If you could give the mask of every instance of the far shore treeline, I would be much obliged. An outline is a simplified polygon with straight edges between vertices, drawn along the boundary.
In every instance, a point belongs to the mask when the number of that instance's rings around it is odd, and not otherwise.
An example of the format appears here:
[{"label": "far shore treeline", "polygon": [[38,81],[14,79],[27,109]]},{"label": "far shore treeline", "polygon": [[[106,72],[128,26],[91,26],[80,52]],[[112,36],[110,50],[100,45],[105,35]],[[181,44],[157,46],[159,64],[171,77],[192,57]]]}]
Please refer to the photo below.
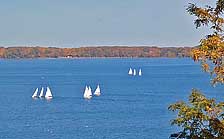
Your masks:
[{"label": "far shore treeline", "polygon": [[113,46],[91,47],[69,48],[46,47],[41,47],[37,46],[38,47],[0,47],[0,58],[53,58],[63,58],[63,57],[67,58],[90,57],[189,57],[192,47],[151,47],[141,46],[137,47],[119,46]]}]

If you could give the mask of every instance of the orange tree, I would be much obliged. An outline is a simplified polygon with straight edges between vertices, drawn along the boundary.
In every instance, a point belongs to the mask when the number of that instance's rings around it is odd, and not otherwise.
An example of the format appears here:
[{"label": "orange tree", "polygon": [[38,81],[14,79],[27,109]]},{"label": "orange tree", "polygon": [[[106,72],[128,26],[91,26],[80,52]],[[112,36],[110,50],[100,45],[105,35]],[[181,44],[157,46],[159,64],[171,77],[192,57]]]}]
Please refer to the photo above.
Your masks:
[{"label": "orange tree", "polygon": [[224,0],[218,0],[216,3],[216,7],[207,6],[204,8],[200,8],[198,7],[194,4],[190,4],[187,9],[187,10],[191,15],[195,15],[197,18],[195,21],[196,28],[203,26],[207,26],[208,27],[212,30],[212,34],[207,35],[205,38],[200,41],[200,46],[192,50],[192,56],[195,61],[201,61],[202,65],[202,67],[206,72],[210,72],[213,77],[212,85],[213,84],[220,83],[224,83],[224,54],[223,27],[224,21],[223,17],[224,5]]},{"label": "orange tree", "polygon": [[[182,130],[179,132],[171,135],[171,137],[177,138],[204,139],[224,139],[224,102],[216,103],[215,99],[208,99],[201,93],[197,90],[192,90],[188,103],[182,102],[178,102],[174,104],[170,105],[168,109],[172,111],[177,111],[177,117],[172,120],[172,124],[179,126]],[[190,15],[194,15],[196,18],[194,23],[197,28],[204,26],[209,28],[212,32],[200,41],[200,45],[192,50],[192,56],[193,60],[201,62],[202,68],[205,71],[210,73],[212,78],[212,84],[214,85],[218,83],[223,85],[224,81],[224,56],[223,27],[224,21],[223,17],[224,7],[224,0],[217,0],[214,7],[208,5],[204,7],[199,7],[195,4],[190,3],[186,10]]]}]

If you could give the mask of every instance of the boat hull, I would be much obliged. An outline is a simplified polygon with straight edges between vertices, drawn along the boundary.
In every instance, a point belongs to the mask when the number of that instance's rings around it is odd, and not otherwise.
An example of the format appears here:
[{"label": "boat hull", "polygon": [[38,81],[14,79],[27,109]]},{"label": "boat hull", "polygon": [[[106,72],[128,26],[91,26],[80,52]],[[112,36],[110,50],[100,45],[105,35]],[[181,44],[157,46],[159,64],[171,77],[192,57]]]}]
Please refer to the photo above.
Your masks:
[{"label": "boat hull", "polygon": [[54,98],[52,97],[45,97],[45,99],[49,100],[50,99]]},{"label": "boat hull", "polygon": [[32,99],[38,99],[38,97],[36,96],[32,96]]},{"label": "boat hull", "polygon": [[97,96],[100,96],[102,94],[99,93],[97,93],[93,95]]},{"label": "boat hull", "polygon": [[91,99],[93,97],[91,96],[86,96],[83,98],[87,99]]}]

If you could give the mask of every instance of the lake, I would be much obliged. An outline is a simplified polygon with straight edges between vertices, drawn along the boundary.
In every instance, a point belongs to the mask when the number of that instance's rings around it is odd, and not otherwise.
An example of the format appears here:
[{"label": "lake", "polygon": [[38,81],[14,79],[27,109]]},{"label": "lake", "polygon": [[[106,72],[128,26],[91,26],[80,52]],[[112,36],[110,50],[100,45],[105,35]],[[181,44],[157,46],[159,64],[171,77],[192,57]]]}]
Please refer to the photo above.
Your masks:
[{"label": "lake", "polygon": [[[186,100],[192,88],[196,88],[200,90],[210,97],[215,97],[220,99],[224,88],[220,85],[215,88],[211,87],[209,74],[202,72],[199,64],[188,58],[150,58],[146,59],[142,58],[128,58],[120,59],[116,58],[102,59],[84,59],[42,59],[0,60],[0,139],[7,139],[13,138],[24,139],[44,139],[107,139],[164,139],[169,137],[170,133],[178,131],[177,127],[170,125],[170,120],[175,117],[175,113],[168,111],[167,108],[170,104],[180,100]],[[54,98],[49,101],[42,99],[33,100],[31,97],[34,91],[38,87],[45,87],[50,86]],[[94,97],[90,100],[83,99],[83,93],[86,85],[90,85],[93,91],[99,83],[101,89],[102,95],[98,97]],[[142,69],[142,76],[129,76],[127,71],[131,68]]]}]

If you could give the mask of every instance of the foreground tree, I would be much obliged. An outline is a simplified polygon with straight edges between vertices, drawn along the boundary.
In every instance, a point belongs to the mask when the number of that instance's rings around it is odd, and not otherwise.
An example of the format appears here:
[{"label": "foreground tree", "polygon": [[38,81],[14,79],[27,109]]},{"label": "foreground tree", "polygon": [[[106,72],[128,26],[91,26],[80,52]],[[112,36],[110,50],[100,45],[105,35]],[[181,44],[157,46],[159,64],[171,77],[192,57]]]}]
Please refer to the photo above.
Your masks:
[{"label": "foreground tree", "polygon": [[[172,134],[171,138],[200,139],[224,139],[224,102],[216,103],[214,99],[208,99],[197,90],[192,90],[188,103],[178,102],[169,106],[169,110],[178,112],[176,119],[172,120],[172,124],[179,126],[183,129],[178,133]],[[223,84],[224,82],[224,46],[223,27],[224,21],[223,17],[224,5],[224,0],[217,0],[215,7],[207,6],[202,8],[190,3],[187,9],[190,15],[196,16],[196,19],[194,23],[196,26],[196,28],[203,26],[210,27],[213,33],[208,35],[200,41],[200,45],[192,51],[192,58],[196,61],[200,61],[202,66],[203,70],[210,73],[212,77],[212,84],[214,85],[218,83]]]},{"label": "foreground tree", "polygon": [[207,6],[204,8],[200,8],[198,7],[194,4],[190,4],[187,10],[191,15],[195,15],[197,18],[195,21],[196,28],[203,26],[207,26],[208,27],[212,30],[212,34],[207,35],[205,38],[200,41],[200,44],[198,48],[194,49],[192,54],[193,58],[196,61],[200,61],[202,64],[203,71],[210,72],[213,77],[212,85],[213,84],[220,83],[224,83],[224,46],[223,27],[224,21],[223,17],[224,5],[224,0],[218,0],[216,3],[216,7]]},{"label": "foreground tree", "polygon": [[192,93],[189,98],[189,104],[187,104],[183,102],[178,102],[174,104],[169,106],[169,110],[174,111],[178,111],[178,115],[177,118],[172,121],[172,124],[177,125],[183,128],[184,129],[180,132],[175,134],[172,134],[172,137],[178,138],[201,139],[207,139],[224,138],[224,121],[223,117],[224,115],[223,111],[224,107],[224,103],[216,103],[214,99],[208,99],[197,90],[192,90]]}]

